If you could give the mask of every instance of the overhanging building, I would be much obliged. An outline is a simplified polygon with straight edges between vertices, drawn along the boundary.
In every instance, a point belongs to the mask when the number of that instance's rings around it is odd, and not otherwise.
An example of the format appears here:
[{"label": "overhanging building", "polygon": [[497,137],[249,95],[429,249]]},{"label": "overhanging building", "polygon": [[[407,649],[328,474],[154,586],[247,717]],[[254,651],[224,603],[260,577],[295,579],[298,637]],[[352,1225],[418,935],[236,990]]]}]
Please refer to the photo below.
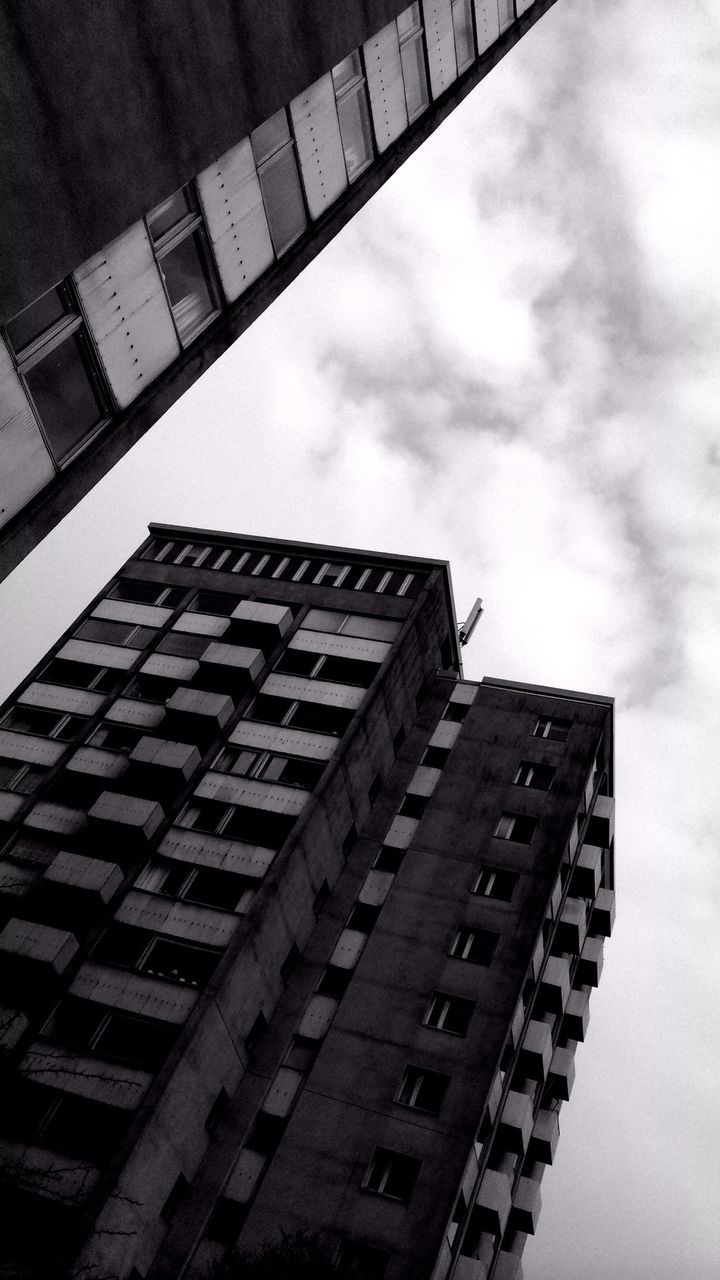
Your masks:
[{"label": "overhanging building", "polygon": [[17,0],[0,14],[6,128],[0,137],[3,181],[0,200],[0,572],[5,575],[142,435],[302,269],[555,1],[547,0],[368,0],[329,4],[322,0],[274,0],[270,6],[247,0],[147,0],[139,5],[100,2],[59,7],[50,0]]},{"label": "overhanging building", "polygon": [[317,1235],[339,1275],[357,1280],[519,1280],[523,1243],[536,1226],[543,1170],[555,1158],[561,1103],[571,1095],[576,1043],[583,1038],[614,912],[611,699],[461,675],[448,567],[445,563],[153,525],[150,538],[53,648],[0,711],[1,899],[0,966],[5,1084],[0,1159],[6,1190],[5,1274],[54,1280],[60,1259],[82,1280],[200,1280],[233,1249],[250,1250],[300,1229]]}]

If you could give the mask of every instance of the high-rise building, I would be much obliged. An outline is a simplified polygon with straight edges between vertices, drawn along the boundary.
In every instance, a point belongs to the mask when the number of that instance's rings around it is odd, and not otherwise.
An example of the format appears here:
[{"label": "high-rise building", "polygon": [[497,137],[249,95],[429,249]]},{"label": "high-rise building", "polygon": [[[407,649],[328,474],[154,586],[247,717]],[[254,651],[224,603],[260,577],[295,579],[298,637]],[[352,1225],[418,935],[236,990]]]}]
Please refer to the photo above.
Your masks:
[{"label": "high-rise building", "polygon": [[545,0],[346,0],[342,2],[275,0],[265,7],[254,0],[148,0],[140,5],[65,5],[60,20],[55,0],[17,0],[0,14],[6,127],[0,135],[0,158],[5,179],[0,189],[0,571],[5,575],[142,435],[302,269],[555,1]]},{"label": "high-rise building", "polygon": [[20,686],[0,711],[1,1022],[5,1069],[0,1168],[8,1210],[2,1243],[7,1275],[50,1280],[63,1259],[73,1280],[201,1280],[233,1250],[250,1251],[305,1230],[346,1280],[507,1280],[521,1276],[522,1245],[537,1223],[542,1173],[555,1156],[560,1105],[571,1093],[575,1044],[583,1038],[613,916],[612,699],[488,678],[476,683],[462,679],[449,573],[445,562],[151,525],[151,536]]}]

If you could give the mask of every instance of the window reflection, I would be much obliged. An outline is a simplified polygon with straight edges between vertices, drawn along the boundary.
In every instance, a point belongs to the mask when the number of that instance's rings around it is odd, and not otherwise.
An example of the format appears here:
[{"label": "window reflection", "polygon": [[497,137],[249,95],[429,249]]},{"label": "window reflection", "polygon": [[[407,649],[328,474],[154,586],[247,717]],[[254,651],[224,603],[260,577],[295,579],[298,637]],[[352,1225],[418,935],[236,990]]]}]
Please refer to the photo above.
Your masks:
[{"label": "window reflection", "polygon": [[175,193],[153,209],[146,220],[155,253],[181,344],[186,347],[219,309],[218,294],[214,279],[202,218],[192,186],[188,185]]}]

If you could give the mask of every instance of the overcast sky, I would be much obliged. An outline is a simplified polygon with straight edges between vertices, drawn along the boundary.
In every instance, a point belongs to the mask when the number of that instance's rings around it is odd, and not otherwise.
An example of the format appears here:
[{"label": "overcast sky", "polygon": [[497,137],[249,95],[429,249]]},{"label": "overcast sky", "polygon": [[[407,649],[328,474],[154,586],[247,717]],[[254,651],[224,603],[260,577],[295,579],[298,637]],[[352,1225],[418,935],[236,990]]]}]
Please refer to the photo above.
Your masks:
[{"label": "overcast sky", "polygon": [[525,1249],[525,1280],[714,1280],[720,1272],[719,961],[720,861],[715,846],[720,642],[717,397],[720,20],[711,0],[560,0],[552,10],[239,342],[0,587],[0,618],[8,635],[1,696],[5,696],[158,520],[446,558],[451,561],[459,618],[481,594],[487,611],[465,655],[468,678],[490,675],[615,695],[617,719],[617,920],[585,1045],[578,1046],[574,1095],[563,1111],[556,1165],[545,1174],[539,1234]]}]

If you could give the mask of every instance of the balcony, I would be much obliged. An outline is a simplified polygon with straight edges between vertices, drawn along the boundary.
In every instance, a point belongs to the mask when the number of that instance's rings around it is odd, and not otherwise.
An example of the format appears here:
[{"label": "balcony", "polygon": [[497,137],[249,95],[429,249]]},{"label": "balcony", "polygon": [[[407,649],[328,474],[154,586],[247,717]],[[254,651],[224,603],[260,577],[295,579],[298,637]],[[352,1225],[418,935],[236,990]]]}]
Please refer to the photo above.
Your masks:
[{"label": "balcony", "polygon": [[564,1012],[562,1024],[562,1034],[569,1038],[580,1042],[584,1041],[589,1021],[589,993],[585,991],[571,991]]},{"label": "balcony", "polygon": [[583,899],[569,897],[564,904],[557,927],[556,944],[562,951],[575,955],[580,952],[585,938],[587,927],[587,907]]},{"label": "balcony", "polygon": [[24,819],[24,825],[32,830],[47,831],[62,835],[71,835],[81,832],[87,826],[87,816],[83,811],[59,804],[48,802],[36,803]]},{"label": "balcony", "polygon": [[520,1068],[525,1075],[534,1080],[541,1081],[545,1079],[552,1057],[552,1039],[550,1026],[542,1022],[530,1020],[520,1048]]},{"label": "balcony", "polygon": [[56,886],[68,891],[73,891],[94,902],[107,903],[123,882],[123,873],[116,864],[103,860],[63,851],[58,853],[43,875],[43,886],[52,887]]},{"label": "balcony", "polygon": [[615,803],[613,798],[599,795],[596,798],[592,814],[588,822],[584,843],[605,848],[609,848],[614,838],[614,819]]},{"label": "balcony", "polygon": [[594,900],[599,889],[602,872],[602,848],[584,841],[572,872],[569,893],[575,897],[588,898]]},{"label": "balcony", "polygon": [[66,749],[66,743],[16,731],[0,729],[0,756],[24,762],[51,766],[58,761]]},{"label": "balcony", "polygon": [[25,971],[28,975],[42,972],[59,977],[64,973],[78,950],[78,944],[72,933],[35,922],[11,918],[0,933],[0,956],[6,966],[14,971]]},{"label": "balcony", "polygon": [[284,635],[291,629],[293,620],[292,611],[284,605],[256,601],[242,600],[231,614],[232,631],[242,642],[259,648],[264,651],[268,651],[275,646]]},{"label": "balcony", "polygon": [[68,760],[66,768],[70,771],[111,780],[119,779],[127,771],[127,761],[124,756],[115,752],[89,747],[81,747]]},{"label": "balcony", "polygon": [[152,1074],[124,1064],[109,1063],[94,1057],[85,1057],[37,1041],[28,1051],[19,1068],[24,1078],[65,1092],[126,1109],[133,1109],[139,1105],[152,1080]]},{"label": "balcony", "polygon": [[29,706],[88,716],[94,715],[100,709],[106,695],[89,690],[35,682],[26,688],[17,700],[19,705]]},{"label": "balcony", "polygon": [[98,1168],[74,1158],[70,1160],[66,1155],[37,1147],[28,1147],[24,1143],[0,1140],[0,1163],[6,1168],[22,1168],[22,1184],[25,1191],[48,1199],[54,1203],[80,1207],[89,1197],[100,1176]]},{"label": "balcony", "polygon": [[534,1234],[539,1216],[542,1202],[540,1183],[527,1177],[521,1177],[518,1181],[514,1193],[511,1213],[509,1221],[511,1228],[529,1234]]},{"label": "balcony", "polygon": [[520,1154],[525,1153],[533,1128],[533,1121],[532,1102],[528,1095],[510,1090],[507,1095],[501,1112],[499,1124],[499,1134],[507,1151]]},{"label": "balcony", "polygon": [[494,1233],[503,1233],[507,1225],[512,1205],[511,1187],[507,1175],[487,1168],[482,1179],[476,1200],[476,1207],[478,1211],[478,1218],[484,1230]]},{"label": "balcony", "polygon": [[228,840],[224,837],[207,834],[179,827],[172,827],[160,843],[159,852],[165,857],[232,872],[259,879],[265,875],[275,856],[275,851],[266,847]]},{"label": "balcony", "polygon": [[95,618],[132,623],[159,628],[171,617],[172,610],[165,607],[107,599],[100,601],[93,611],[91,616]]},{"label": "balcony", "polygon": [[191,744],[150,737],[142,737],[129,755],[128,763],[133,786],[151,796],[162,795],[175,790],[190,778],[200,764],[201,757],[197,747]]},{"label": "balcony", "polygon": [[29,1022],[24,1013],[16,1009],[5,1007],[0,1007],[0,1056],[12,1054],[20,1043],[29,1028]]},{"label": "balcony", "polygon": [[548,1087],[552,1092],[555,1098],[565,1101],[569,1100],[575,1076],[574,1046],[570,1047],[557,1047],[554,1051],[550,1065],[547,1080]]},{"label": "balcony", "polygon": [[541,995],[549,1011],[556,1013],[561,1013],[565,1007],[571,990],[569,967],[568,959],[551,956],[547,960],[540,984]]},{"label": "balcony", "polygon": [[136,650],[108,643],[87,641],[76,639],[69,639],[56,654],[58,658],[70,661],[86,663],[102,667],[109,667],[119,671],[128,670],[134,665],[138,655]]},{"label": "balcony", "polygon": [[185,1022],[198,998],[198,992],[196,988],[86,960],[69,988],[69,994],[128,1012],[150,1017],[173,1024],[181,1024]]},{"label": "balcony", "polygon": [[159,703],[153,703],[131,698],[117,698],[105,713],[105,717],[109,722],[150,730],[158,727],[163,721],[165,717],[165,706]]},{"label": "balcony", "polygon": [[552,1164],[559,1137],[559,1118],[557,1112],[541,1109],[538,1113],[533,1127],[529,1150],[531,1157],[547,1165]]},{"label": "balcony", "polygon": [[123,866],[134,857],[138,849],[148,845],[156,834],[164,820],[163,810],[157,802],[139,797],[106,791],[102,793],[90,810],[88,816],[102,840],[108,841],[114,856]]},{"label": "balcony", "polygon": [[325,734],[257,722],[243,719],[239,721],[229,737],[230,744],[297,755],[320,761],[327,760],[333,755],[337,747],[337,740]]},{"label": "balcony", "polygon": [[222,692],[230,692],[237,694],[247,689],[259,676],[264,666],[265,660],[260,649],[213,640],[200,657],[201,677],[204,687]]},{"label": "balcony", "polygon": [[115,915],[116,921],[172,937],[215,947],[226,947],[237,929],[238,917],[230,912],[200,905],[176,901],[158,894],[136,889],[127,893]]},{"label": "balcony", "polygon": [[615,891],[603,888],[598,891],[592,910],[589,929],[590,933],[597,936],[610,937],[614,926],[616,909],[615,902]]},{"label": "balcony", "polygon": [[603,939],[590,937],[585,940],[579,960],[575,979],[576,983],[596,987],[598,986],[603,964]]},{"label": "balcony", "polygon": [[205,635],[209,637],[220,637],[228,631],[230,624],[229,618],[192,611],[185,611],[173,625],[172,630],[195,635]]},{"label": "balcony", "polygon": [[198,689],[180,688],[166,702],[167,728],[170,737],[202,745],[211,741],[227,723],[234,711],[232,699],[226,695]]},{"label": "balcony", "polygon": [[24,794],[4,791],[0,791],[0,822],[10,822],[14,820],[28,798]]},{"label": "balcony", "polygon": [[338,1001],[332,997],[321,995],[314,995],[307,1006],[298,1028],[298,1035],[315,1040],[321,1040],[328,1031],[338,1006]]}]

